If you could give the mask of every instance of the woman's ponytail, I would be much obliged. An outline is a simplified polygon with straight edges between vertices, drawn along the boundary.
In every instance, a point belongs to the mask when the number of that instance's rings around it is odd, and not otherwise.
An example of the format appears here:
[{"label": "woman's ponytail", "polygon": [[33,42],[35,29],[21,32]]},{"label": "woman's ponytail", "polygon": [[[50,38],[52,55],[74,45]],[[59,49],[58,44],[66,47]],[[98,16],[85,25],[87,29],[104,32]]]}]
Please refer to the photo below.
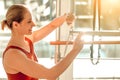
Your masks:
[{"label": "woman's ponytail", "polygon": [[7,20],[3,20],[1,25],[2,29],[3,31],[5,27],[5,26],[9,26],[7,24]]}]

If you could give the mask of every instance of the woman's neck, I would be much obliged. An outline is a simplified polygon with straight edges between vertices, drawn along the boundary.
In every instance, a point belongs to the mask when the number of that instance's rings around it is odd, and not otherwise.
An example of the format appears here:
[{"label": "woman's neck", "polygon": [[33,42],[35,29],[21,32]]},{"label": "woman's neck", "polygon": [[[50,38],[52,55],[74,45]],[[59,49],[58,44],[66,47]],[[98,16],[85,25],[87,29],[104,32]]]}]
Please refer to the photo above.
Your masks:
[{"label": "woman's neck", "polygon": [[29,52],[30,52],[30,49],[28,41],[25,40],[25,35],[20,35],[12,34],[11,38],[7,46],[12,46],[10,45],[15,46],[21,47]]},{"label": "woman's neck", "polygon": [[9,42],[9,44],[20,45],[22,45],[26,44],[25,37],[24,35],[20,35],[12,34],[11,38]]}]

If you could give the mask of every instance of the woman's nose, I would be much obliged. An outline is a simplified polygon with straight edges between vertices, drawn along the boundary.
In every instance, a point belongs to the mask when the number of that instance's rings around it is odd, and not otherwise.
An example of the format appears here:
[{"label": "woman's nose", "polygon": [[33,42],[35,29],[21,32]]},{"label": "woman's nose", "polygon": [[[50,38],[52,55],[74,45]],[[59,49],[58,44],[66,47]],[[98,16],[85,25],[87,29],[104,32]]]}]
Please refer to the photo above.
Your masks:
[{"label": "woman's nose", "polygon": [[33,27],[37,25],[32,21],[32,25]]}]

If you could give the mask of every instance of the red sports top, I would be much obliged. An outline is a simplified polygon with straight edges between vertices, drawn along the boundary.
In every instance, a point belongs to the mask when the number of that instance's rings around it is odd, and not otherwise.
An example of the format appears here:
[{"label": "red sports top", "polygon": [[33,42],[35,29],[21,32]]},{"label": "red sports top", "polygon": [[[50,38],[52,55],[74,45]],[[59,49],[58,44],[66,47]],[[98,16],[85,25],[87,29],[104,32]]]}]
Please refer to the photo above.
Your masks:
[{"label": "red sports top", "polygon": [[[34,61],[38,61],[36,56],[34,52],[33,44],[31,40],[27,38],[24,39],[27,41],[28,41],[30,48],[30,52],[26,51],[26,50],[16,46],[8,46],[4,52],[3,55],[3,59],[5,54],[5,53],[8,49],[12,48],[17,49],[21,51],[30,59],[32,59],[33,56],[34,60]],[[19,72],[15,74],[11,74],[6,72],[8,79],[9,80],[39,80],[35,78],[33,78],[24,74],[20,72]]]}]

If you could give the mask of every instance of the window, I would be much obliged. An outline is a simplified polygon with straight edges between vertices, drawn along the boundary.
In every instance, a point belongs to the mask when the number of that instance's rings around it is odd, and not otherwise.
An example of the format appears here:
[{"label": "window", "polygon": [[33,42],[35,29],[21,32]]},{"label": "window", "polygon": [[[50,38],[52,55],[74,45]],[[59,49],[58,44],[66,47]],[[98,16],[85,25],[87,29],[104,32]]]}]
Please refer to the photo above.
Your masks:
[{"label": "window", "polygon": [[[73,27],[73,31],[70,32],[74,34],[83,31],[87,34],[83,37],[86,42],[97,41],[108,41],[106,42],[113,41],[120,41],[120,34],[119,30],[120,28],[119,21],[120,15],[119,17],[120,11],[119,13],[120,8],[119,3],[120,1],[118,0],[74,0],[74,4],[73,4],[76,17],[75,26]],[[119,63],[118,63],[120,59],[119,50],[120,45],[115,43],[116,44],[85,44],[83,49],[74,61],[73,70],[73,74],[74,80],[97,80],[101,79],[103,80],[108,79],[106,80],[120,79],[119,76],[118,77],[120,71],[118,66],[120,65]],[[104,67],[104,71],[103,70]],[[103,72],[101,72],[102,70]]]}]

